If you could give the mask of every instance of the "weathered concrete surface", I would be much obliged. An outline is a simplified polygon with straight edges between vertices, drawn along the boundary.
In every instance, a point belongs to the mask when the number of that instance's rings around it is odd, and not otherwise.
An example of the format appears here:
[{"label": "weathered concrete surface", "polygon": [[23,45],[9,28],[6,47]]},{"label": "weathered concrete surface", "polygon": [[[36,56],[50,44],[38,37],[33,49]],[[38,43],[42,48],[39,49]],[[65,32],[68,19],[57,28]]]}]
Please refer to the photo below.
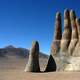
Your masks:
[{"label": "weathered concrete surface", "polygon": [[54,39],[52,42],[51,47],[51,51],[52,55],[56,55],[58,52],[60,48],[60,42],[62,35],[62,30],[61,26],[62,28],[61,19],[61,13],[59,12],[56,13],[55,26]]},{"label": "weathered concrete surface", "polygon": [[62,34],[61,45],[61,51],[62,55],[68,55],[68,48],[71,38],[71,26],[70,17],[69,10],[66,9],[64,12],[64,30]]},{"label": "weathered concrete surface", "polygon": [[78,40],[78,34],[76,22],[76,16],[75,11],[71,10],[70,13],[71,26],[72,30],[71,40],[68,50],[69,56],[71,56],[72,55],[76,45]]},{"label": "weathered concrete surface", "polygon": [[65,67],[64,70],[65,71],[80,71],[80,57],[69,57],[68,61],[67,59],[68,63]]},{"label": "weathered concrete surface", "polygon": [[37,41],[33,41],[32,43],[32,47],[30,51],[28,63],[25,69],[25,73],[26,71],[29,72],[40,72],[39,61],[39,43]]},{"label": "weathered concrete surface", "polygon": [[[56,70],[59,71],[80,71],[80,18],[78,19],[76,19],[76,15],[74,10],[69,11],[69,10],[66,9],[64,12],[64,30],[62,34],[62,38],[60,39],[55,39],[55,37],[52,43],[54,43],[54,45],[52,45],[51,50],[52,50],[51,53],[55,61],[56,65]],[[60,47],[56,47],[59,45],[58,41],[59,43],[60,41]],[[56,56],[54,55],[56,52]]]},{"label": "weathered concrete surface", "polygon": [[73,53],[73,56],[77,56],[76,57],[80,56],[80,18],[78,19],[76,19],[76,23],[78,32],[78,38],[79,38],[77,43],[75,47],[75,49]]}]

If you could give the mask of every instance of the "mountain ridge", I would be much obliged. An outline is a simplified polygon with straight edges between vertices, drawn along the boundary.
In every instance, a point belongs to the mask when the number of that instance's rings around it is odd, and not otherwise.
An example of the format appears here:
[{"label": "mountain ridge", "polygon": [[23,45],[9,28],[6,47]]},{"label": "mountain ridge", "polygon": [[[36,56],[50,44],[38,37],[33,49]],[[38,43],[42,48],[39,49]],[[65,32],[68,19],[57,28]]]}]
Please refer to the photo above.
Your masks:
[{"label": "mountain ridge", "polygon": [[[30,50],[25,48],[18,47],[18,48],[11,45],[9,45],[3,48],[0,48],[0,57],[13,56],[17,56],[23,58],[27,58],[29,55]],[[49,58],[47,57],[49,56],[44,53],[40,52],[39,57],[45,58]]]}]

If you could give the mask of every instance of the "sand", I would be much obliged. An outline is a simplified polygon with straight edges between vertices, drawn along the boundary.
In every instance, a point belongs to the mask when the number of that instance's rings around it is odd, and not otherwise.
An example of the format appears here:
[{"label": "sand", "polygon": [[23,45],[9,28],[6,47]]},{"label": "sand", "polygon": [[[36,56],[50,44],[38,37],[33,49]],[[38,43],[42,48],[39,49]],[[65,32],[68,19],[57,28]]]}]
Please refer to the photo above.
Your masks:
[{"label": "sand", "polygon": [[[42,73],[38,73],[24,72],[24,69],[26,65],[26,61],[28,60],[24,59],[17,59],[13,57],[9,57],[7,58],[3,59],[5,58],[0,58],[0,80],[72,80],[70,79],[75,80],[80,80],[80,72],[54,72]],[[45,62],[46,64],[46,61],[45,60],[41,61],[43,62],[42,67]]]}]

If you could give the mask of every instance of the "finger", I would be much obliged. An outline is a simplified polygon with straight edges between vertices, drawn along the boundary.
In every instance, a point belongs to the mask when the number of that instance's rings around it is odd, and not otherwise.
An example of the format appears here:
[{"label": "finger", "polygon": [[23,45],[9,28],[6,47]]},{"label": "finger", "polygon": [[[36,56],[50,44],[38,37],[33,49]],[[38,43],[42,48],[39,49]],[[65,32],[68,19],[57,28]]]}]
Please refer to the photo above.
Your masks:
[{"label": "finger", "polygon": [[60,46],[60,42],[62,35],[62,30],[61,26],[62,28],[61,19],[61,14],[58,12],[56,13],[55,26],[54,39],[52,42],[51,47],[51,53],[52,55],[56,55],[58,53]]},{"label": "finger", "polygon": [[73,56],[78,56],[76,57],[80,56],[80,18],[78,18],[77,17],[76,22],[78,33],[78,37],[79,39],[76,45],[75,49],[73,53]]},{"label": "finger", "polygon": [[69,55],[72,55],[73,52],[77,43],[78,39],[78,35],[76,22],[76,16],[75,11],[71,10],[70,13],[71,26],[72,30],[71,40],[68,51]]},{"label": "finger", "polygon": [[25,69],[25,71],[32,72],[40,72],[39,61],[39,43],[36,41],[35,40],[32,44],[32,47],[29,54],[29,58],[28,63]]},{"label": "finger", "polygon": [[64,30],[62,35],[61,46],[61,51],[62,55],[67,55],[67,52],[68,48],[71,38],[71,26],[70,19],[69,10],[66,9],[64,12]]},{"label": "finger", "polygon": [[72,39],[78,39],[78,35],[76,22],[76,16],[75,11],[71,10],[70,13],[71,26],[72,30],[72,37],[71,35]]},{"label": "finger", "polygon": [[79,18],[77,19],[76,20],[76,21],[78,33],[79,41],[80,39],[80,18]]},{"label": "finger", "polygon": [[61,13],[57,12],[56,14],[55,27],[54,40],[61,40],[62,31],[61,26],[62,28],[61,19]]},{"label": "finger", "polygon": [[61,21],[61,13],[58,12],[56,13],[55,26],[54,39],[52,42],[51,47],[51,52],[50,57],[49,57],[47,66],[45,70],[45,72],[57,71],[56,70],[56,65],[55,61],[53,57],[55,54],[56,56],[60,48],[60,43],[62,32],[61,26],[62,28]]}]

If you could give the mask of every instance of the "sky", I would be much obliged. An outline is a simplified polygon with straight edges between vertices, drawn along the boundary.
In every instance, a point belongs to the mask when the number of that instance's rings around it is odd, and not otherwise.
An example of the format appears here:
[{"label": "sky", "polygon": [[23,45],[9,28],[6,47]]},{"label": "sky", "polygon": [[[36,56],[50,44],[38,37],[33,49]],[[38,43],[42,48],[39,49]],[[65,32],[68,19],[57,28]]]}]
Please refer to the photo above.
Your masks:
[{"label": "sky", "polygon": [[16,47],[21,47],[29,49],[31,48],[32,41],[36,40],[37,41],[39,42],[40,50],[41,51],[47,54],[51,53],[50,52],[50,46],[53,39],[54,33],[54,31],[55,15],[57,11],[60,11],[62,15],[62,19],[63,19],[63,15],[64,9],[73,9],[75,10],[78,17],[80,16],[80,0],[0,0],[0,48],[10,45],[12,45]]}]

